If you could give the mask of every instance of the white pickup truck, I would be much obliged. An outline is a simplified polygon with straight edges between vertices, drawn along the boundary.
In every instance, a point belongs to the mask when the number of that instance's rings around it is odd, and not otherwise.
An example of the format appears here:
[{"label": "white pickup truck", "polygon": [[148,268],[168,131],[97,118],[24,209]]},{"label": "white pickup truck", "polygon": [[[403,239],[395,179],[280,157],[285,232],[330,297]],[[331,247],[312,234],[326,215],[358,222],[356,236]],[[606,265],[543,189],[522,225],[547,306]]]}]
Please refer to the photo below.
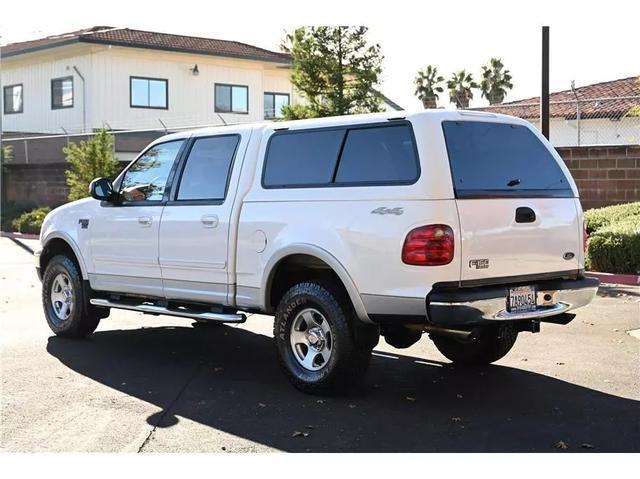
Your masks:
[{"label": "white pickup truck", "polygon": [[59,336],[82,337],[92,333],[111,308],[192,318],[200,322],[243,322],[248,311],[275,316],[274,333],[280,363],[294,385],[305,392],[324,393],[344,391],[363,375],[380,334],[394,347],[410,347],[426,331],[444,356],[457,363],[474,364],[497,361],[511,349],[520,331],[538,332],[543,321],[567,324],[574,316],[569,312],[592,301],[599,282],[583,277],[584,249],[583,215],[573,179],[557,153],[529,123],[512,117],[472,112],[426,111],[416,113],[380,114],[211,128],[168,135],[153,142],[112,182],[99,178],[91,184],[91,197],[65,205],[46,216],[35,263],[43,282],[43,307],[49,327]]}]

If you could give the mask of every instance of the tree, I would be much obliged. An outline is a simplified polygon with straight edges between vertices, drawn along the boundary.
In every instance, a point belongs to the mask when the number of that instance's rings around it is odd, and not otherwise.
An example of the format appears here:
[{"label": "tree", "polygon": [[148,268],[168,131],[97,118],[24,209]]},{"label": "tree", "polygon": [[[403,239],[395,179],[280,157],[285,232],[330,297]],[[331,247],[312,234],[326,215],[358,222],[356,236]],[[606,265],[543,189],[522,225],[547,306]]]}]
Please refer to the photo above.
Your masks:
[{"label": "tree", "polygon": [[356,27],[338,26],[299,27],[285,36],[281,48],[292,55],[291,82],[304,98],[305,102],[303,106],[284,109],[286,118],[319,117],[381,111],[382,95],[376,90],[382,70],[382,55],[378,44],[369,44],[366,37],[368,29],[362,26]]},{"label": "tree", "polygon": [[118,170],[119,164],[114,152],[114,138],[104,129],[100,129],[96,135],[87,141],[81,141],[79,145],[73,143],[68,147],[63,148],[67,161],[70,165],[70,169],[66,170],[67,184],[69,188],[68,200],[76,200],[89,196],[89,182],[98,177],[105,177],[113,179]]},{"label": "tree", "polygon": [[0,149],[0,163],[2,164],[3,170],[4,172],[4,168],[6,164],[10,162],[13,158],[13,146],[9,145],[5,145],[7,146],[1,146]]},{"label": "tree", "polygon": [[469,108],[469,102],[473,97],[472,89],[478,88],[478,84],[474,82],[472,75],[463,69],[457,72],[455,72],[447,83],[447,86],[449,90],[449,97],[451,102],[455,103],[457,108],[464,109]]},{"label": "tree", "polygon": [[482,79],[480,85],[481,95],[489,100],[490,105],[498,104],[502,103],[508,91],[514,87],[511,81],[512,77],[509,71],[505,69],[501,59],[495,58],[491,58],[487,65],[482,66]]},{"label": "tree", "polygon": [[427,65],[427,67],[417,73],[414,83],[416,87],[415,94],[422,102],[425,109],[430,108],[437,108],[437,100],[440,98],[438,94],[444,91],[441,85],[445,78],[439,75],[436,67],[432,65]]}]

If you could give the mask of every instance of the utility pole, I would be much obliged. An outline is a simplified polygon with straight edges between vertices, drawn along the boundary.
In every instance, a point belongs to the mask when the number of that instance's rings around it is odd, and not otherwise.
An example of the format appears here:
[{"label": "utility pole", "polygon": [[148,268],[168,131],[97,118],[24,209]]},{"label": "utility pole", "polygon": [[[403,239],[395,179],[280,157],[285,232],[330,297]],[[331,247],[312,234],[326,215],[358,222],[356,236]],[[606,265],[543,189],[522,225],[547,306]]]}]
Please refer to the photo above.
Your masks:
[{"label": "utility pole", "polygon": [[540,128],[543,135],[549,140],[549,60],[549,26],[542,26],[542,79],[541,85],[542,85],[540,104]]}]

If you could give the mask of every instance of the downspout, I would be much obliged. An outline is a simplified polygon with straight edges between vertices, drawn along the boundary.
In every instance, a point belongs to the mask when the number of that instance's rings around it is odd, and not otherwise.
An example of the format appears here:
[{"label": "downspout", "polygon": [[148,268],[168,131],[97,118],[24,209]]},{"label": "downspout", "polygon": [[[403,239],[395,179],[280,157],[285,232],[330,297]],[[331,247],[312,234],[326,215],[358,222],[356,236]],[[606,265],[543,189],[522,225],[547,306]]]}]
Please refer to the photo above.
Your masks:
[{"label": "downspout", "polygon": [[575,88],[575,81],[574,79],[571,83],[571,89],[574,96],[576,100],[576,116],[577,124],[576,122],[577,132],[577,146],[580,146],[581,141],[580,120],[580,107],[579,100],[576,89]]},{"label": "downspout", "polygon": [[73,69],[82,81],[82,100],[83,104],[82,111],[82,115],[83,133],[86,133],[86,84],[84,76],[81,73],[78,68],[74,64]]}]

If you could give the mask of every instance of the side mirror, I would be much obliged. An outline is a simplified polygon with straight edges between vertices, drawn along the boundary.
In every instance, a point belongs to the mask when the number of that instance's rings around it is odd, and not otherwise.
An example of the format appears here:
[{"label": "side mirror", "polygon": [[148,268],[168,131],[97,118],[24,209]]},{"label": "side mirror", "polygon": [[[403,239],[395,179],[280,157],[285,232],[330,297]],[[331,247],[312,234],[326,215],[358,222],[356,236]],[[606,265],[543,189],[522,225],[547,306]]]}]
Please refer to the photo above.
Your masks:
[{"label": "side mirror", "polygon": [[98,200],[105,201],[109,201],[113,199],[114,192],[112,183],[109,179],[105,178],[98,178],[93,180],[90,184],[90,193],[93,198]]}]

